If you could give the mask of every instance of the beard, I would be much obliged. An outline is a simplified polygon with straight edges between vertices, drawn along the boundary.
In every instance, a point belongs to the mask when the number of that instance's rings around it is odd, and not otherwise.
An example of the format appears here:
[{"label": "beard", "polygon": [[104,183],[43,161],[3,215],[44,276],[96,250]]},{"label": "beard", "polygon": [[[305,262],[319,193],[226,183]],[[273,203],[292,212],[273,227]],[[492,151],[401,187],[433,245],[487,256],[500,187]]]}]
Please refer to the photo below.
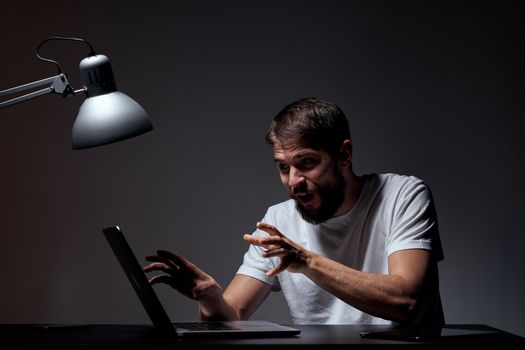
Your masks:
[{"label": "beard", "polygon": [[334,169],[335,179],[335,183],[324,186],[320,186],[314,183],[314,192],[320,197],[320,207],[315,210],[309,210],[302,205],[292,193],[290,193],[290,197],[295,201],[296,208],[304,220],[314,225],[317,225],[323,223],[332,218],[343,202],[345,197],[346,183],[341,171],[337,168]]}]

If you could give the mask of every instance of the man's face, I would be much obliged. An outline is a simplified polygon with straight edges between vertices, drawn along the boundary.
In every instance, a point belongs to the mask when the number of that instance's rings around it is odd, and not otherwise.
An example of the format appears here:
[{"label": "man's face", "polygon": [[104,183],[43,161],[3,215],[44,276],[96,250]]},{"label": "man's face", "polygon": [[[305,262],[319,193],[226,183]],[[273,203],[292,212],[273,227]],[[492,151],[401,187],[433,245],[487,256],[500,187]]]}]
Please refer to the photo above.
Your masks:
[{"label": "man's face", "polygon": [[282,183],[287,189],[291,198],[295,200],[297,209],[305,220],[313,224],[319,224],[333,217],[345,198],[346,183],[341,170],[331,155],[324,151],[298,146],[282,146],[277,143],[274,147],[274,158],[279,171]]}]

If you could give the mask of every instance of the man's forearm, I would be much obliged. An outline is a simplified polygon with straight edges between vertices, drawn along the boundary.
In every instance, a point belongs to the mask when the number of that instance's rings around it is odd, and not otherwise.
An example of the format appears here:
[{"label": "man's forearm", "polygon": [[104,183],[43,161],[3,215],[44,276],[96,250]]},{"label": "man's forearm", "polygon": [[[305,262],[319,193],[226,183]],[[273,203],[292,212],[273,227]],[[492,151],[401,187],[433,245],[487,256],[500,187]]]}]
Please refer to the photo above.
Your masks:
[{"label": "man's forearm", "polygon": [[360,310],[375,316],[399,322],[406,322],[410,319],[416,304],[416,300],[413,295],[413,291],[400,276],[376,274],[359,271],[319,255],[310,252],[307,264],[302,272],[316,284],[347,303]]},{"label": "man's forearm", "polygon": [[[320,287],[352,306],[366,313],[382,318],[405,323],[412,321],[418,313],[419,301],[431,292],[426,285],[429,283],[427,273],[432,264],[430,251],[423,249],[408,249],[396,251],[388,256],[388,274],[381,274],[362,272],[317,254],[304,248],[281,233],[278,229],[271,225],[259,222],[256,227],[268,233],[269,237],[255,237],[251,235],[246,235],[242,238],[249,243],[264,248],[262,256],[266,258],[280,257],[280,264],[276,267],[267,272],[267,276],[272,277],[286,270],[293,273],[302,273],[309,278]],[[432,279],[430,286],[437,286],[438,276],[434,272]]]},{"label": "man's forearm", "polygon": [[239,318],[236,311],[234,309],[224,298],[222,292],[217,294],[213,297],[202,300],[199,300],[199,313],[201,321],[227,321],[238,320]]}]

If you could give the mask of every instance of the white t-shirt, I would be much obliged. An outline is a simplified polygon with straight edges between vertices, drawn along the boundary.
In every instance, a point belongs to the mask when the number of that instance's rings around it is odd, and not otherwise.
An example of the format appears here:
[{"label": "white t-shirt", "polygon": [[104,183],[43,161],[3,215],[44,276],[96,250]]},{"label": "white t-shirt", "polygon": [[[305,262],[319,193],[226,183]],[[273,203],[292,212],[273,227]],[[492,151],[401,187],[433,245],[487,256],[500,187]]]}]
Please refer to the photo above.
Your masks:
[{"label": "white t-shirt", "polygon": [[[439,237],[437,219],[430,191],[423,181],[413,177],[391,174],[373,174],[363,176],[363,188],[357,202],[349,212],[341,216],[333,218],[321,224],[313,225],[305,221],[296,209],[294,200],[289,200],[270,207],[262,221],[273,225],[282,233],[306,249],[361,271],[382,274],[388,274],[388,256],[394,252],[406,249],[420,249],[431,250],[436,262],[444,259]],[[285,271],[271,279],[264,274],[280,263],[280,257],[264,258],[260,255],[263,248],[251,245],[237,274],[247,275],[274,286],[274,290],[281,289],[289,306],[292,319],[295,324],[390,324],[394,322],[369,315],[351,306],[318,286],[303,274]],[[420,315],[417,319],[427,322],[442,317],[442,310],[438,287],[435,292],[420,310]],[[266,232],[257,229],[253,234],[257,236],[268,236]]]}]

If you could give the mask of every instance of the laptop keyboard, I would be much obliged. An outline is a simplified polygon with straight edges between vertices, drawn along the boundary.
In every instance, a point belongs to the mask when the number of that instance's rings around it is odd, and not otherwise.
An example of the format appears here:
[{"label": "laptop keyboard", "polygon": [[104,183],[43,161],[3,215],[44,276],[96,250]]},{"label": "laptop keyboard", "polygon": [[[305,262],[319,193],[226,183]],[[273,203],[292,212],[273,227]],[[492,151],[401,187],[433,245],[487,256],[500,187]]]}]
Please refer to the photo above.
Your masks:
[{"label": "laptop keyboard", "polygon": [[195,331],[221,330],[239,330],[239,329],[231,326],[224,323],[218,322],[174,322],[173,325],[177,328],[181,328],[186,330]]}]

